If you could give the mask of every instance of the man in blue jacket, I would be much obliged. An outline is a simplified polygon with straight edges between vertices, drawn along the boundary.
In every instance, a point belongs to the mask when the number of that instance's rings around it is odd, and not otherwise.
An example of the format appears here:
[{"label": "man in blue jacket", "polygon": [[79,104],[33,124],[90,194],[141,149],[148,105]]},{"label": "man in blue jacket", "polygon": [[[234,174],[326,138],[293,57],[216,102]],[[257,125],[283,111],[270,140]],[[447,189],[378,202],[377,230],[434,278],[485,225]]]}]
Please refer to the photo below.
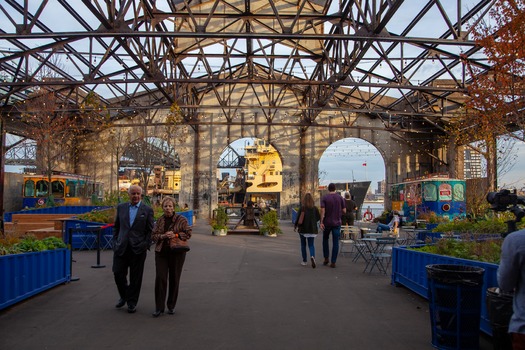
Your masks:
[{"label": "man in blue jacket", "polygon": [[[142,192],[142,188],[137,185],[131,185],[128,191],[130,199],[129,203],[122,203],[117,206],[114,230],[113,242],[113,249],[114,253],[113,262],[113,269],[114,277],[120,297],[115,307],[120,308],[127,303],[129,313],[136,313],[136,307],[139,298],[143,275],[144,265],[148,250],[151,244],[151,236],[154,223],[154,218],[153,209],[145,204],[141,202]],[[129,284],[127,277],[129,269]]]}]

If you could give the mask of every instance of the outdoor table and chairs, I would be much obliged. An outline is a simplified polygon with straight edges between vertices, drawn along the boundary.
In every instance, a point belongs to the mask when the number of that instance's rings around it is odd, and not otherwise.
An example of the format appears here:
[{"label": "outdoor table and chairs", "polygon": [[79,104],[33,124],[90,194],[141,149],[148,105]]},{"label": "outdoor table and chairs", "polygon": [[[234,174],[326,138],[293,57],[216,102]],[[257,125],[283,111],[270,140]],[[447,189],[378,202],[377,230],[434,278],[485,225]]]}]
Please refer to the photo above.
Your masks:
[{"label": "outdoor table and chairs", "polygon": [[365,269],[362,271],[371,273],[376,266],[380,273],[386,274],[386,272],[390,264],[391,259],[392,255],[392,248],[396,243],[397,237],[378,237],[376,238],[364,238],[360,240],[365,244],[365,251],[363,255],[365,256],[366,264]]},{"label": "outdoor table and chairs", "polygon": [[423,243],[418,238],[419,233],[427,231],[426,229],[419,229],[415,226],[402,226],[401,228],[400,237],[403,236],[403,242],[400,242],[401,245],[406,245],[408,246],[420,243]]},{"label": "outdoor table and chairs", "polygon": [[383,234],[384,233],[374,232],[371,232],[364,234],[364,238],[378,238],[382,236]]},{"label": "outdoor table and chairs", "polygon": [[370,227],[361,227],[360,230],[361,234],[361,238],[365,238],[367,234],[374,233]]},{"label": "outdoor table and chairs", "polygon": [[[352,226],[341,226],[340,246],[339,251],[343,256],[347,253],[351,255],[358,254],[358,247],[355,245],[358,245],[357,239],[359,238],[359,228]],[[351,245],[351,250],[346,252],[345,247]]]}]

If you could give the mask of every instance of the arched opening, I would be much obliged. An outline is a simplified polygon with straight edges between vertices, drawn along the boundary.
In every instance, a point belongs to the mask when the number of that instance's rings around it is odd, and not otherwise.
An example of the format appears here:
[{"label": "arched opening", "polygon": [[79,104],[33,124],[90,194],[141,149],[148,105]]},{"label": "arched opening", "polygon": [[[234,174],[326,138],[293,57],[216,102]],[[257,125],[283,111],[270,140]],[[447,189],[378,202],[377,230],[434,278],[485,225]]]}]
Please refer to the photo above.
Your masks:
[{"label": "arched opening", "polygon": [[243,138],[230,143],[222,153],[217,166],[217,188],[219,205],[233,207],[241,207],[251,201],[257,207],[265,210],[278,209],[282,190],[282,163],[280,155],[274,147],[265,140],[256,138]]},{"label": "arched opening", "polygon": [[120,160],[119,177],[119,189],[126,192],[131,184],[138,184],[142,186],[145,194],[149,196],[152,203],[160,203],[163,197],[168,195],[174,197],[178,202],[178,198],[181,188],[181,169],[179,155],[175,150],[173,145],[163,139],[155,137],[135,140],[125,150]]},{"label": "arched opening", "polygon": [[375,216],[380,216],[384,209],[384,197],[387,190],[385,182],[385,165],[383,157],[375,146],[364,140],[356,138],[345,138],[332,143],[323,153],[319,162],[319,185],[322,196],[330,182],[336,184],[336,189],[343,197],[346,192],[349,192],[358,206],[357,219],[361,218],[364,212],[370,212]]}]

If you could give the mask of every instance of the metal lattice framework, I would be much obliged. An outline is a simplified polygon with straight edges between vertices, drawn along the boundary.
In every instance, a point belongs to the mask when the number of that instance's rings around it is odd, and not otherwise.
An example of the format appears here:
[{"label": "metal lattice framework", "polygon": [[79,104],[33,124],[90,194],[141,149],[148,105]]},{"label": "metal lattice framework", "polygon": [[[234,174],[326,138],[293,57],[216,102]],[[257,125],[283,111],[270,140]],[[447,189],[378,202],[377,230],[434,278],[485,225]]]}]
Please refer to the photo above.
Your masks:
[{"label": "metal lattice framework", "polygon": [[[337,0],[168,0],[164,1],[148,0],[45,0],[41,1],[5,0],[0,5],[0,105],[7,132],[23,134],[23,127],[18,122],[13,105],[29,96],[36,87],[57,91],[72,114],[76,112],[89,91],[96,92],[114,119],[153,109],[167,109],[177,103],[186,124],[194,126],[200,123],[199,114],[210,110],[223,112],[217,123],[239,124],[233,117],[240,112],[260,113],[267,122],[300,127],[319,126],[318,114],[325,111],[346,112],[345,127],[351,128],[359,117],[381,118],[392,133],[407,124],[416,132],[446,133],[445,126],[463,104],[468,79],[465,64],[488,70],[484,55],[470,38],[469,28],[486,16],[494,1],[486,0]],[[292,92],[296,100],[293,118],[275,118],[276,114],[288,115],[289,107],[282,104],[283,96]],[[204,97],[213,94],[216,104],[202,104]],[[257,97],[248,101],[242,98],[249,93]]]}]

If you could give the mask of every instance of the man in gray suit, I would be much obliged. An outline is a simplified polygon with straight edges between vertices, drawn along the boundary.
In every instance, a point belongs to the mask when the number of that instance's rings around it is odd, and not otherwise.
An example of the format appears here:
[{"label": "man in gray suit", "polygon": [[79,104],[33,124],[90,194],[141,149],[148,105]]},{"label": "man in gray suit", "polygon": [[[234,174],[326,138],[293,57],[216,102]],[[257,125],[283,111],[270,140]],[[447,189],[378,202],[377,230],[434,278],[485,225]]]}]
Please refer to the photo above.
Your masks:
[{"label": "man in gray suit", "polygon": [[[113,271],[120,298],[115,307],[120,308],[127,303],[129,312],[134,314],[139,297],[143,275],[144,265],[148,250],[151,244],[151,235],[154,223],[153,209],[145,204],[141,202],[142,188],[136,185],[131,185],[128,191],[130,202],[119,204],[117,208],[114,227],[113,246],[114,255],[113,260]],[[129,271],[129,285],[127,279],[128,269]]]}]

